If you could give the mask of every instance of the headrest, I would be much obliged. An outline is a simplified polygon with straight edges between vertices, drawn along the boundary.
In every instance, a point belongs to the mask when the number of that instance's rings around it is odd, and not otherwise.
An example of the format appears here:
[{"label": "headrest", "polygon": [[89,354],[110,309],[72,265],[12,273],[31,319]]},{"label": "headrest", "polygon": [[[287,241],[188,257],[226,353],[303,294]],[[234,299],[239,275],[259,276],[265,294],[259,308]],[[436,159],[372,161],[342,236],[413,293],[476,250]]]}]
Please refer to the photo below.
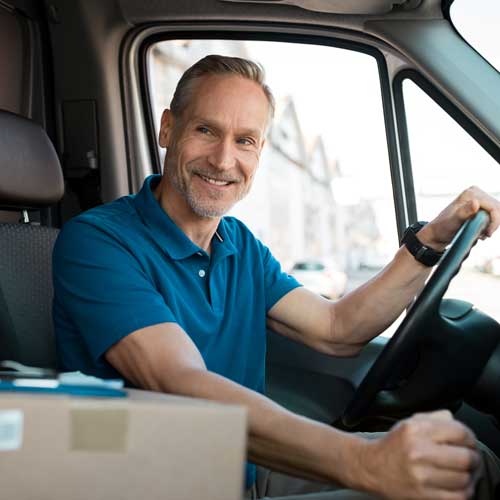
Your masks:
[{"label": "headrest", "polygon": [[32,121],[9,112],[0,110],[0,209],[20,210],[32,208],[37,209],[57,203],[62,197],[64,192],[64,182],[61,167],[53,145],[42,127]]}]

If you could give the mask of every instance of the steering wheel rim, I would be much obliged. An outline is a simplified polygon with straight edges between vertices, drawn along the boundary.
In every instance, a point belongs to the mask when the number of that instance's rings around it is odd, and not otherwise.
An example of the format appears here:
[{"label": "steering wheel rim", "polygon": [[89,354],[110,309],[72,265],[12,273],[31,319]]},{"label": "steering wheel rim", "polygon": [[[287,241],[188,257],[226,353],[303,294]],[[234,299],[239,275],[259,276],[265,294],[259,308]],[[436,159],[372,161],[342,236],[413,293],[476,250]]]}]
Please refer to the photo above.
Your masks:
[{"label": "steering wheel rim", "polygon": [[450,282],[459,271],[463,262],[468,256],[472,248],[489,223],[489,215],[481,209],[475,216],[464,223],[458,232],[435,270],[396,331],[366,374],[356,390],[342,417],[342,423],[347,427],[353,427],[359,424],[379,393],[390,378],[393,368],[411,351],[419,337],[420,327],[426,323],[428,317],[439,314],[439,307]]}]

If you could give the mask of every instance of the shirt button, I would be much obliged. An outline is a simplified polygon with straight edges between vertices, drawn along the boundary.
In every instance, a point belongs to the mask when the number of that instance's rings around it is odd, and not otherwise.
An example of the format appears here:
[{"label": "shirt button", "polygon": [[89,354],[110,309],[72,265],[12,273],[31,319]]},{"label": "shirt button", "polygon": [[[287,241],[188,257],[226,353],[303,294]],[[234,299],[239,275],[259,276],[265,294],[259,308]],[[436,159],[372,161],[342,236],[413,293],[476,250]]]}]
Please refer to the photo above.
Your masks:
[{"label": "shirt button", "polygon": [[203,276],[204,278],[206,273],[205,270],[201,269],[200,269],[198,273],[199,277],[203,278]]}]

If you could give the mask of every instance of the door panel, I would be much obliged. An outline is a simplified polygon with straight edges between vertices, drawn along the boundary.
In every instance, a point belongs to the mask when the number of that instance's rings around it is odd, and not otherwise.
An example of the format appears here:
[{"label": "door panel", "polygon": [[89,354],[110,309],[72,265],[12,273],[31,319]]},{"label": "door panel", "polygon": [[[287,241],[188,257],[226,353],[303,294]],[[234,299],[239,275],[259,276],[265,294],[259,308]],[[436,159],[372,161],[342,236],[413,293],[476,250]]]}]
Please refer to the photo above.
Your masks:
[{"label": "door panel", "polygon": [[335,358],[318,352],[308,347],[273,332],[269,331],[268,336],[266,374],[266,392],[269,397],[291,410],[308,417],[330,424],[336,421],[341,415],[352,396],[354,389],[365,375],[387,342],[387,338],[379,337],[368,344],[356,358]]}]

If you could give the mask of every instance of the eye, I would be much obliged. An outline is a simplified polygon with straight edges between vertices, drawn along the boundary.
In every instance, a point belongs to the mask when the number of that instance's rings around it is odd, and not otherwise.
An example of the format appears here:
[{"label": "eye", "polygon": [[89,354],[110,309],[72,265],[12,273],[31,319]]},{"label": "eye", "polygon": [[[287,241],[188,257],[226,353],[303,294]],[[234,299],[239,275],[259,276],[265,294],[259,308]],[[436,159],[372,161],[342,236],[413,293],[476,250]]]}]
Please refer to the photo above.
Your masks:
[{"label": "eye", "polygon": [[195,129],[199,132],[203,134],[209,134],[211,133],[208,127],[204,126],[199,126]]},{"label": "eye", "polygon": [[247,137],[242,137],[237,140],[237,143],[243,145],[247,146],[251,146],[255,144],[255,143],[254,139]]}]

